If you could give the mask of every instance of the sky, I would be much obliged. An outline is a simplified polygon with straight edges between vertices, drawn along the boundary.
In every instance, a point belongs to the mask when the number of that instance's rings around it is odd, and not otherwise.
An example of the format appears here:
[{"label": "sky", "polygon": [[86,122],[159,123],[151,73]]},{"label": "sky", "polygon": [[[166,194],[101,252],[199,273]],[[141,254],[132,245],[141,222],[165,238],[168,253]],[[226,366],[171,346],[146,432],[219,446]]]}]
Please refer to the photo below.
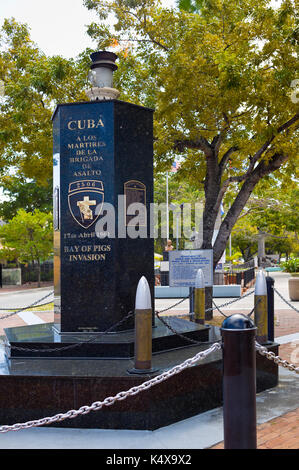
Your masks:
[{"label": "sky", "polygon": [[[88,10],[83,5],[83,0],[0,0],[0,25],[2,25],[4,18],[9,18],[14,17],[18,21],[29,24],[31,31],[31,38],[46,55],[61,55],[67,58],[75,57],[87,47],[95,47],[95,45],[86,33],[86,26],[97,19],[95,13]],[[169,6],[173,6],[176,0],[163,0],[163,4]]]},{"label": "sky", "polygon": [[[29,25],[31,34],[31,38],[46,55],[59,55],[69,58],[75,57],[87,47],[95,48],[95,44],[86,33],[87,25],[97,20],[95,13],[88,10],[83,5],[83,0],[0,0],[0,29],[5,18],[13,17],[18,21]],[[162,4],[166,6],[173,6],[176,0],[162,0]],[[0,187],[0,202],[7,199],[3,194]]]}]

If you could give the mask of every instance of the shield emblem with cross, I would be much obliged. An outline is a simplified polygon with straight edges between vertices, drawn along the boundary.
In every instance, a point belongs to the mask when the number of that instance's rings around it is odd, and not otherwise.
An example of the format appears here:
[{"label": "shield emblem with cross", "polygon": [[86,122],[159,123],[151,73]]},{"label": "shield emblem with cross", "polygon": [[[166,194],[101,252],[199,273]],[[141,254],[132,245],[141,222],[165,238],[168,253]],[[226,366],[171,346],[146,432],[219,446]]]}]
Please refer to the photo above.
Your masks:
[{"label": "shield emblem with cross", "polygon": [[69,208],[72,216],[80,226],[86,229],[90,227],[98,218],[101,213],[104,201],[104,189],[102,181],[94,180],[83,180],[74,182],[69,185],[68,200]]}]

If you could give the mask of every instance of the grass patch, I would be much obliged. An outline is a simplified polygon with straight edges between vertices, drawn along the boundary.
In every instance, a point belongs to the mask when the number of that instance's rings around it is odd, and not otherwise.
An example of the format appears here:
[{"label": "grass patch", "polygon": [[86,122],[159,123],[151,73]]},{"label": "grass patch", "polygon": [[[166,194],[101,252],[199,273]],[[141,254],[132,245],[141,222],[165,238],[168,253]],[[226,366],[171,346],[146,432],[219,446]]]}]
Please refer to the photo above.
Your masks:
[{"label": "grass patch", "polygon": [[34,312],[35,311],[47,311],[54,310],[54,302],[53,302],[49,303],[49,304],[38,307],[34,307],[27,309]]}]

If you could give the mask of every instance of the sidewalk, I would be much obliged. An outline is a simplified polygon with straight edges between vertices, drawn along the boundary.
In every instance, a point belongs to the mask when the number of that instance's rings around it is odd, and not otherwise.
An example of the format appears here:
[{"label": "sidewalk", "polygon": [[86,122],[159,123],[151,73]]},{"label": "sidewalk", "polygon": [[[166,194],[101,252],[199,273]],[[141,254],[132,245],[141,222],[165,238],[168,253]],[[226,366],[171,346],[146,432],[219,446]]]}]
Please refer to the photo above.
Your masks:
[{"label": "sidewalk", "polygon": [[18,285],[6,286],[0,288],[0,294],[3,293],[12,293],[34,289],[39,289],[48,287],[53,286],[53,282],[52,281],[50,282],[41,282],[39,287],[37,282],[33,282],[22,285]]}]

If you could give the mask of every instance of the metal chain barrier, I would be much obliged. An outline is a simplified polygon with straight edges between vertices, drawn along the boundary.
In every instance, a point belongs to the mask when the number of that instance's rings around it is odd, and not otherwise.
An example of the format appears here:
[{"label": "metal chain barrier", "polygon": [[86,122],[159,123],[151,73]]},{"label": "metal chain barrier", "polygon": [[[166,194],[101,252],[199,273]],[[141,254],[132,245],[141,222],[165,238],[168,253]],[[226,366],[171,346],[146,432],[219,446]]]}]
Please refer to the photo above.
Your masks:
[{"label": "metal chain barrier", "polygon": [[159,313],[161,312],[155,312],[156,315],[159,320],[173,333],[183,339],[195,345],[212,344],[212,342],[209,342],[197,341],[184,335],[185,334],[180,333],[173,328],[167,321],[159,316]]},{"label": "metal chain barrier", "polygon": [[[249,292],[238,298],[229,301],[219,306],[218,307],[215,303],[215,306],[205,310],[205,313],[218,309],[225,307],[241,300],[253,294],[254,294],[254,290],[250,292]],[[159,314],[169,310],[175,307],[180,304],[184,301],[190,298],[192,294],[191,294],[186,297],[182,299],[178,302],[177,303],[158,312]],[[191,316],[193,315],[192,311],[191,313],[185,313],[187,314],[181,313],[176,316],[182,317],[187,316]],[[219,312],[223,315],[226,316],[223,312]]]},{"label": "metal chain barrier", "polygon": [[[13,311],[17,310],[21,308],[24,308],[22,307],[15,307],[13,308],[9,307],[11,308],[0,308],[0,311]],[[35,309],[37,307],[41,307],[53,303],[53,301],[48,301],[50,302],[46,302],[42,304],[35,305]],[[28,307],[24,307],[25,311],[26,310],[28,309],[32,307],[30,306]],[[53,290],[52,293],[54,292]],[[41,299],[40,300],[41,302]]]},{"label": "metal chain barrier", "polygon": [[288,300],[284,298],[280,292],[274,287],[274,290],[277,295],[292,309],[298,313],[299,313],[299,310],[291,304]]},{"label": "metal chain barrier", "polygon": [[284,360],[279,356],[274,356],[276,355],[272,352],[267,350],[267,348],[261,345],[257,342],[256,343],[256,348],[259,353],[264,356],[268,359],[283,367],[288,369],[293,372],[299,374],[299,367],[294,364],[287,362],[289,361]]},{"label": "metal chain barrier", "polygon": [[[222,308],[227,306],[244,299],[245,298],[253,294],[254,294],[255,291],[253,290],[245,294],[240,297],[227,302],[217,307],[218,308]],[[215,308],[211,308],[206,311],[215,310]]]},{"label": "metal chain barrier", "polygon": [[[117,323],[108,328],[105,332],[101,332],[94,337],[89,340],[66,346],[53,348],[46,348],[40,349],[27,347],[10,346],[8,343],[4,342],[4,344],[14,350],[26,352],[55,352],[59,351],[60,352],[73,349],[81,346],[87,344],[91,344],[96,341],[102,336],[107,334],[111,332],[111,330],[116,328],[130,318],[134,313],[134,311],[130,311],[126,316]],[[162,310],[162,312],[174,307],[190,297],[189,295],[167,309]]]},{"label": "metal chain barrier", "polygon": [[[44,305],[48,305],[50,302],[40,305],[36,305],[40,302],[47,298],[55,292],[53,291],[51,291],[51,292],[44,296],[27,307],[20,308],[19,310],[13,312],[6,315],[1,316],[0,319],[1,320],[8,318],[19,313],[29,309],[33,307],[38,307]],[[11,309],[7,309],[5,310],[9,310]],[[5,309],[0,309],[3,310]]]},{"label": "metal chain barrier", "polygon": [[[117,323],[108,328],[105,332],[100,333],[93,338],[89,340],[66,346],[53,348],[45,348],[41,349],[26,347],[11,346],[5,342],[3,343],[12,349],[25,352],[53,352],[70,350],[81,346],[85,344],[91,344],[97,341],[101,336],[109,333],[112,329],[116,328],[123,323],[135,313],[131,311],[122,319]],[[158,315],[163,313],[179,305],[191,297],[192,293],[189,294],[189,295],[179,300],[179,301],[172,305],[155,313],[158,319],[168,328],[175,334],[187,341],[195,345],[210,344],[209,342],[199,342],[193,339],[189,338],[182,334],[178,332],[173,328],[164,320]],[[16,312],[0,317],[0,320],[14,315],[30,308],[34,306],[49,296],[54,293],[53,291],[48,294],[40,299],[29,306],[23,308]],[[215,307],[210,308],[205,311],[208,312],[216,308],[220,311],[219,309],[226,306],[236,302],[254,293],[253,291],[246,294],[239,298],[230,301],[225,303],[220,306],[215,305]],[[186,316],[193,317],[191,312],[187,314],[180,314],[179,317]],[[222,315],[226,316],[225,314]]]},{"label": "metal chain barrier", "polygon": [[[174,308],[179,305],[183,302],[191,297],[192,293],[189,294],[189,295],[183,298],[182,299],[171,306],[163,309],[158,312],[159,314],[162,313],[163,313],[173,308]],[[179,316],[185,315],[183,314]]]},{"label": "metal chain barrier", "polygon": [[106,406],[110,406],[119,401],[124,400],[130,396],[134,396],[164,381],[190,367],[196,364],[205,358],[210,354],[221,349],[221,345],[218,343],[214,343],[211,347],[198,353],[191,358],[161,374],[137,386],[135,386],[126,391],[123,391],[112,397],[108,397],[102,401],[95,402],[88,406],[83,406],[76,410],[71,410],[65,413],[61,413],[54,416],[12,425],[6,425],[0,426],[0,432],[2,433],[46,425],[52,424],[56,422],[60,422],[66,419],[71,418],[69,419],[75,418],[80,415],[85,415],[92,411],[97,411]]},{"label": "metal chain barrier", "polygon": [[215,308],[216,309],[218,310],[220,314],[227,318],[228,316],[221,311],[219,306],[217,306],[217,305],[213,299],[212,298],[212,302]]},{"label": "metal chain barrier", "polygon": [[[110,333],[112,329],[116,328],[119,326],[131,317],[134,313],[134,311],[130,311],[129,313],[118,322],[110,327],[105,331],[98,334],[94,337],[89,340],[66,346],[54,348],[49,348],[37,349],[22,347],[15,346],[11,346],[7,343],[4,340],[4,344],[14,350],[16,350],[26,352],[52,352],[69,350],[87,344],[91,344],[95,342],[102,336]],[[75,337],[75,332],[74,335]]]},{"label": "metal chain barrier", "polygon": [[[184,298],[175,304],[158,312],[156,310],[155,314],[160,321],[173,333],[185,340],[193,344],[199,345],[202,344],[208,344],[208,342],[199,342],[186,336],[182,334],[177,331],[163,319],[158,315],[173,308],[181,303],[185,300],[189,298],[192,294]],[[209,311],[217,309],[223,316],[228,317],[219,309],[236,302],[244,298],[253,294],[254,290],[238,298],[233,300],[219,306],[218,307],[211,297],[211,299],[214,305],[215,306],[210,308],[206,310],[205,309],[205,313],[209,312]],[[192,318],[193,313],[188,313],[186,314],[182,314],[176,315],[179,317],[187,316]],[[254,309],[253,309],[248,316],[249,316],[253,313]]]},{"label": "metal chain barrier", "polygon": [[[4,342],[4,344],[14,350],[26,352],[50,352],[63,351],[73,349],[80,346],[84,344],[91,344],[97,341],[101,336],[109,333],[112,329],[116,328],[123,323],[135,313],[131,310],[126,316],[117,323],[113,325],[107,330],[97,335],[93,339],[66,346],[54,348],[49,348],[37,349],[22,347],[14,346],[10,346],[8,343]],[[171,309],[182,303],[189,298],[191,294],[177,302],[171,306],[160,311],[155,313],[159,320],[175,334],[190,342],[190,343],[198,345],[203,344],[211,344],[207,342],[199,342],[185,336],[179,333],[175,330],[170,327],[167,322],[159,317],[159,314]]]},{"label": "metal chain barrier", "polygon": [[[3,342],[12,349],[25,352],[50,352],[63,351],[73,349],[80,346],[84,344],[91,344],[97,341],[100,337],[109,333],[112,329],[116,328],[123,323],[133,315],[135,311],[130,311],[126,316],[117,323],[108,328],[105,332],[100,333],[90,340],[66,346],[54,348],[49,348],[37,349],[14,346],[11,346],[7,343]],[[173,305],[167,308],[155,313],[159,313],[164,312],[178,305],[191,296],[189,295]],[[189,339],[185,337],[185,339],[189,340],[195,344],[202,344]],[[159,318],[162,322],[163,324],[163,319]],[[174,333],[179,335],[179,333]]]}]

